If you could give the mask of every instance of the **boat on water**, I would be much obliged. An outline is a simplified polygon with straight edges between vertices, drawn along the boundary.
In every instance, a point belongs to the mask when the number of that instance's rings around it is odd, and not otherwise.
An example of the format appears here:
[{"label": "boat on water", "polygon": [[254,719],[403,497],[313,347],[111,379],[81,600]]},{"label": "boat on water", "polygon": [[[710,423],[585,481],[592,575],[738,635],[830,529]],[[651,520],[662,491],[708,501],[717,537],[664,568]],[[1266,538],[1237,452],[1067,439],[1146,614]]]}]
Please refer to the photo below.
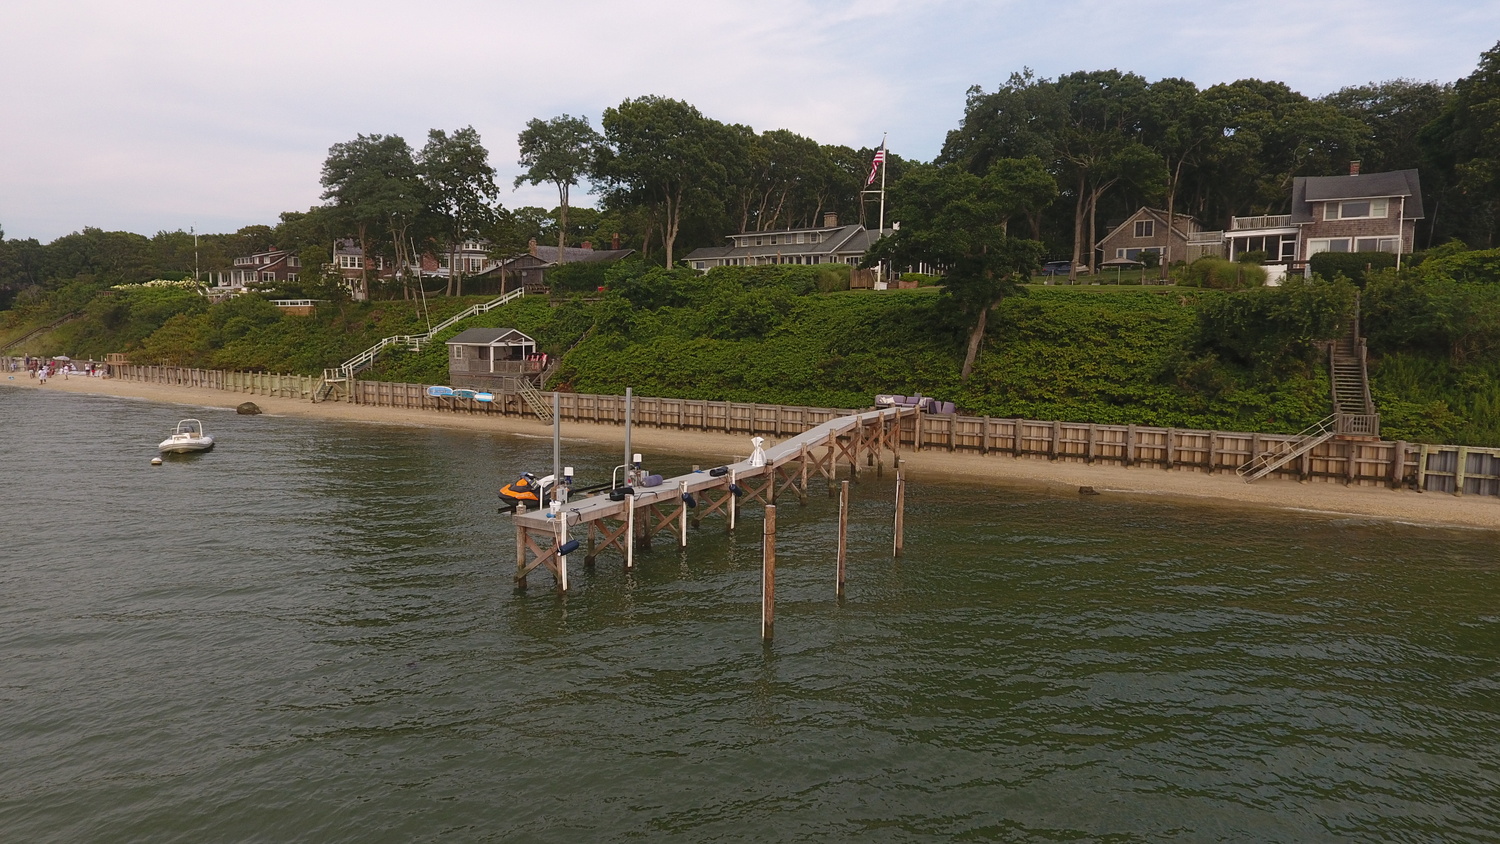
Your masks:
[{"label": "boat on water", "polygon": [[179,422],[174,432],[165,440],[159,444],[160,453],[183,453],[210,451],[214,445],[214,438],[204,432],[202,423],[196,419],[184,419]]}]

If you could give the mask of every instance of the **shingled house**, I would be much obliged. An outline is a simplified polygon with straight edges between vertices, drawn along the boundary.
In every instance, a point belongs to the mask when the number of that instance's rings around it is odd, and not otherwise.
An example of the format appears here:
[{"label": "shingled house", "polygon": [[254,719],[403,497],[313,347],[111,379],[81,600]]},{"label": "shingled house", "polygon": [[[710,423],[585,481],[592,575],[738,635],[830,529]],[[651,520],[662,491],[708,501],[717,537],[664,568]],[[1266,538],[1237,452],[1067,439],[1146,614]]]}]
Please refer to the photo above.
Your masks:
[{"label": "shingled house", "polygon": [[1413,251],[1416,221],[1424,217],[1418,170],[1408,170],[1361,174],[1358,162],[1352,162],[1349,176],[1296,177],[1293,182],[1290,214],[1234,217],[1228,230],[1196,233],[1190,236],[1189,260],[1205,253],[1233,259],[1249,251],[1264,251],[1268,263],[1301,264],[1320,252],[1391,252],[1399,256]]},{"label": "shingled house", "polygon": [[824,226],[753,232],[743,232],[728,236],[729,246],[697,248],[685,257],[688,266],[701,272],[723,266],[747,266],[781,264],[844,264],[857,265],[880,234],[866,229],[861,225],[838,226],[837,215],[825,213]]},{"label": "shingled house", "polygon": [[506,289],[514,289],[519,286],[535,286],[546,285],[546,272],[562,263],[615,262],[634,254],[635,249],[621,248],[616,234],[611,249],[594,249],[591,242],[586,241],[579,247],[565,247],[560,253],[558,247],[541,245],[533,238],[528,242],[528,252],[498,261],[483,275],[487,278],[504,278]]},{"label": "shingled house", "polygon": [[1103,262],[1118,261],[1140,261],[1142,253],[1151,252],[1164,255],[1169,238],[1172,244],[1171,256],[1174,261],[1185,258],[1190,237],[1202,231],[1202,226],[1190,216],[1175,213],[1175,225],[1168,225],[1166,211],[1146,207],[1142,207],[1100,240],[1098,248],[1102,254]]},{"label": "shingled house", "polygon": [[1291,223],[1300,227],[1301,258],[1305,260],[1320,252],[1391,252],[1398,255],[1411,252],[1414,246],[1416,221],[1424,216],[1418,171],[1414,169],[1361,175],[1356,162],[1349,176],[1296,178],[1293,188]]}]

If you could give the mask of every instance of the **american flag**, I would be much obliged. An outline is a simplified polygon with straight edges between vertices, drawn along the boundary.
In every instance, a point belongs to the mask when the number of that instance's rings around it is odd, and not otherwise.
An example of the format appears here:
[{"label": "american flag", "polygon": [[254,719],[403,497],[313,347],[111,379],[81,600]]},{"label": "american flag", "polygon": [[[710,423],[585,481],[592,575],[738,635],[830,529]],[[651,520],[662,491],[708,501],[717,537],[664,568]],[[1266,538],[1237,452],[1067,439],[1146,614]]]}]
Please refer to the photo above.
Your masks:
[{"label": "american flag", "polygon": [[876,151],[871,166],[871,170],[866,183],[867,187],[873,184],[880,166],[884,163],[886,152],[884,146]]}]

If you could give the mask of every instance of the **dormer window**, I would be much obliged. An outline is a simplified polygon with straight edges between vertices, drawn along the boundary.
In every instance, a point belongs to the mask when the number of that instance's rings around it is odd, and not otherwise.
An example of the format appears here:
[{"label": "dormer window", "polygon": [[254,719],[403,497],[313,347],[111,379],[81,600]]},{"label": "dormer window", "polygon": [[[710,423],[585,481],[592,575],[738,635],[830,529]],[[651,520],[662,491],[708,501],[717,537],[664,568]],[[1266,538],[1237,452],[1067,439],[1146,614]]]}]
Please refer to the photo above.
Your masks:
[{"label": "dormer window", "polygon": [[1330,202],[1325,205],[1325,221],[1355,219],[1378,219],[1387,217],[1389,201],[1383,197],[1378,199],[1353,200]]}]

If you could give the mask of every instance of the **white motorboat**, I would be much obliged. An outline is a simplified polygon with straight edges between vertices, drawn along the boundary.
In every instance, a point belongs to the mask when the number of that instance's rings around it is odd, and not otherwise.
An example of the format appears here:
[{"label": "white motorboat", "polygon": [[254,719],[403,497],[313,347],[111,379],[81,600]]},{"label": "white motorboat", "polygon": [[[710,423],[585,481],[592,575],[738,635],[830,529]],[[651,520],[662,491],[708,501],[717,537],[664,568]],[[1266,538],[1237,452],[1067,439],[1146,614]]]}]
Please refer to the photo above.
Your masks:
[{"label": "white motorboat", "polygon": [[214,438],[204,433],[202,423],[196,419],[185,419],[179,422],[174,433],[160,443],[159,450],[163,453],[182,453],[208,451],[214,447]]}]

